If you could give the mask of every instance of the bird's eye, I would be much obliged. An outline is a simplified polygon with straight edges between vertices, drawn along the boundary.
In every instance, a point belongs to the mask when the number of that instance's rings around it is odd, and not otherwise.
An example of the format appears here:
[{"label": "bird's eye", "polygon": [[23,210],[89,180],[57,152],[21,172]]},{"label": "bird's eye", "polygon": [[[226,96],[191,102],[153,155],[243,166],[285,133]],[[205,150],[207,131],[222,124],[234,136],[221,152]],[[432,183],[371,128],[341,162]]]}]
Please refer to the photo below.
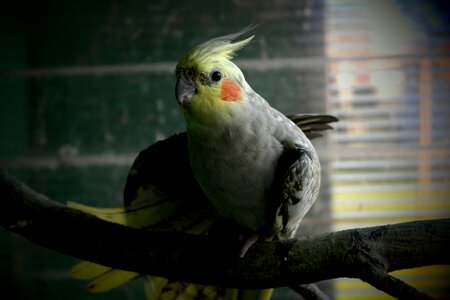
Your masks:
[{"label": "bird's eye", "polygon": [[221,72],[216,70],[217,71],[213,71],[211,74],[211,80],[214,80],[212,81],[217,82],[221,80],[222,76]]},{"label": "bird's eye", "polygon": [[192,77],[194,75],[194,71],[192,69],[188,68],[189,69],[185,69],[185,75],[188,77]]}]

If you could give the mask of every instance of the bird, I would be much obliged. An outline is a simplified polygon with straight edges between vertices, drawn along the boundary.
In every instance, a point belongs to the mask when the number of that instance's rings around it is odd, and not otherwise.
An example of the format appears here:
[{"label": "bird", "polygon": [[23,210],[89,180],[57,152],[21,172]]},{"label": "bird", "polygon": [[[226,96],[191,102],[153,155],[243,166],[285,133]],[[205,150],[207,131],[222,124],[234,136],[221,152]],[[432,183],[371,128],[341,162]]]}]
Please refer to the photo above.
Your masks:
[{"label": "bird", "polygon": [[[253,36],[237,42],[232,42],[249,30],[244,30],[210,40],[195,47],[182,56],[176,67],[175,97],[186,121],[186,130],[159,141],[140,151],[128,173],[123,193],[124,207],[110,208],[93,207],[70,201],[67,206],[96,216],[102,219],[131,227],[155,231],[200,234],[216,234],[216,224],[223,220],[245,234],[244,242],[240,250],[239,257],[244,257],[254,243],[260,239],[283,239],[293,237],[301,220],[316,199],[320,184],[320,164],[310,140],[322,136],[321,132],[333,128],[328,124],[339,120],[335,116],[323,114],[294,114],[286,116],[274,109],[250,87],[241,71],[231,60],[237,51],[250,42]],[[71,273],[76,279],[90,279],[89,290],[95,292],[109,291],[141,276],[146,280],[147,299],[172,299],[176,297],[215,299],[270,299],[271,289],[254,292],[170,281],[165,278],[148,276],[83,261],[72,267]]]},{"label": "bird", "polygon": [[246,30],[212,39],[191,49],[180,59],[176,67],[176,98],[185,120],[189,162],[195,179],[208,199],[223,219],[248,232],[246,240],[239,255],[243,258],[252,245],[259,240],[284,239],[293,237],[297,230],[300,222],[317,198],[320,186],[321,168],[317,154],[312,144],[305,134],[295,123],[273,107],[248,84],[242,71],[232,60],[237,51],[250,43],[254,36],[235,41],[248,30]]}]

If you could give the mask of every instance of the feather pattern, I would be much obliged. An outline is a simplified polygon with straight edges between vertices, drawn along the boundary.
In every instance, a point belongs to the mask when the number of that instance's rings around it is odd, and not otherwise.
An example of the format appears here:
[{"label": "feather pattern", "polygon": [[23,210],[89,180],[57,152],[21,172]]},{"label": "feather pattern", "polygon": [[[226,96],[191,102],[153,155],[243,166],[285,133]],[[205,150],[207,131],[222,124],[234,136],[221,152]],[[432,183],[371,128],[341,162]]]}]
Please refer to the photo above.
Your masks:
[{"label": "feather pattern", "polygon": [[249,43],[254,37],[253,35],[245,39],[233,43],[238,37],[253,29],[256,26],[248,26],[240,31],[230,34],[214,38],[195,47],[188,51],[180,60],[177,66],[189,67],[200,66],[204,66],[208,67],[215,61],[231,60],[237,51]]}]

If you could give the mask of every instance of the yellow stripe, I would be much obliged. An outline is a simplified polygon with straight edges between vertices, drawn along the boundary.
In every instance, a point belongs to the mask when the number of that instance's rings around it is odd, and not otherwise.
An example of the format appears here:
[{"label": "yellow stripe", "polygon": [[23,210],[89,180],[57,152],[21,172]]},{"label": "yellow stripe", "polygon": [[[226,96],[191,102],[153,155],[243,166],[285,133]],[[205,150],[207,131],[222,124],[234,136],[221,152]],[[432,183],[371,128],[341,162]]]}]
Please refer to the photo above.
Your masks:
[{"label": "yellow stripe", "polygon": [[374,199],[387,198],[391,199],[402,198],[412,198],[421,197],[425,196],[429,198],[438,197],[450,197],[450,190],[445,190],[421,191],[412,190],[398,191],[387,191],[365,192],[337,192],[332,194],[332,201],[352,200],[369,199]]},{"label": "yellow stripe", "polygon": [[[437,279],[429,278],[431,279],[426,279],[420,280],[422,279],[410,280],[403,280],[412,286],[419,289],[428,288],[441,288],[445,286],[450,286],[450,279]],[[337,289],[348,290],[356,290],[373,289],[373,287],[363,282],[357,281],[352,282],[338,282],[334,285]]]},{"label": "yellow stripe", "polygon": [[349,211],[367,211],[398,210],[412,210],[435,209],[446,209],[450,212],[450,201],[428,202],[423,202],[419,200],[415,200],[415,202],[411,203],[384,203],[380,204],[374,203],[366,203],[344,204],[339,204],[331,203],[331,210],[336,212]]},{"label": "yellow stripe", "polygon": [[[372,180],[370,181],[334,181],[333,183],[333,187],[337,187],[356,186],[378,186],[382,187],[400,185],[417,185],[417,181],[415,180],[402,180],[404,181],[396,180],[398,181],[391,180],[388,182],[378,181]],[[438,181],[433,181],[433,183],[438,183]],[[346,174],[344,173],[338,173],[341,174]]]},{"label": "yellow stripe", "polygon": [[[423,290],[433,297],[442,298],[450,286],[450,267],[446,265],[438,265],[434,266],[429,266],[392,272],[391,274],[396,277],[419,289]],[[335,299],[394,299],[366,283],[357,279],[341,278],[341,279],[332,280],[337,293]],[[432,289],[432,291],[425,291],[428,289]]]},{"label": "yellow stripe", "polygon": [[359,300],[385,300],[396,299],[394,298],[380,292],[379,293],[371,295],[363,294],[343,295],[339,295],[334,298],[336,300],[350,300],[354,299]]},{"label": "yellow stripe", "polygon": [[418,217],[416,216],[412,217],[408,216],[402,217],[394,217],[390,216],[386,217],[378,217],[380,216],[363,218],[359,219],[351,218],[333,219],[333,224],[350,224],[353,228],[353,224],[368,224],[366,223],[377,225],[395,224],[396,223],[407,222],[421,220],[431,220],[443,218],[447,216],[443,215],[442,216],[426,217]]},{"label": "yellow stripe", "polygon": [[[436,265],[432,266],[427,266],[418,268],[408,269],[396,271],[391,273],[394,276],[398,276],[421,275],[440,275],[438,276],[446,275],[450,275],[450,270],[450,266],[446,265]],[[450,276],[449,276],[448,280],[450,280]]]}]

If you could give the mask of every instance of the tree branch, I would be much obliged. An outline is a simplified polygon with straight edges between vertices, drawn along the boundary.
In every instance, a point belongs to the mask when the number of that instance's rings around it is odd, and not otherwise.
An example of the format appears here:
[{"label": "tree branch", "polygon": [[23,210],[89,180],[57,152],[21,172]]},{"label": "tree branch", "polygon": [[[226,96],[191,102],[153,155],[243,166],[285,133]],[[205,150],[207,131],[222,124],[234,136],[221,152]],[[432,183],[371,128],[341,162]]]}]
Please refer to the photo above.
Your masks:
[{"label": "tree branch", "polygon": [[450,219],[410,222],[398,224],[348,230],[319,235],[308,239],[265,242],[257,242],[243,259],[239,259],[240,243],[208,236],[196,236],[187,234],[150,232],[106,222],[48,199],[0,169],[0,193],[1,199],[0,224],[7,229],[43,246],[71,256],[120,269],[185,281],[239,288],[268,288],[306,284],[328,279],[342,277],[359,278],[396,297],[421,299],[426,295],[386,274],[391,271],[428,265],[450,263]]}]

